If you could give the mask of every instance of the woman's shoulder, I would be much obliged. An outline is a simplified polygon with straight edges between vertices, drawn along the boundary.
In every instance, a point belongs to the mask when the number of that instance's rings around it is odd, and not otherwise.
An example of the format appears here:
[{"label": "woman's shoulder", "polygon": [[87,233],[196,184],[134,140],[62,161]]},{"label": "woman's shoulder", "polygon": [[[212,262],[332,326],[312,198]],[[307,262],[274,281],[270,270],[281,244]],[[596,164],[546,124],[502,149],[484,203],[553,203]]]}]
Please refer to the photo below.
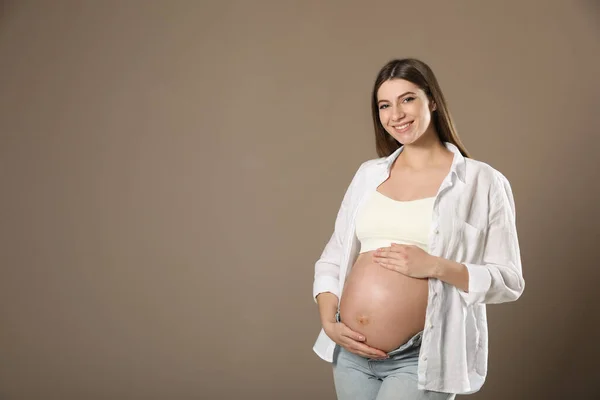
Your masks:
[{"label": "woman's shoulder", "polygon": [[492,181],[496,180],[505,181],[503,180],[509,181],[504,174],[490,164],[480,160],[476,160],[471,158],[465,158],[466,169],[466,181],[475,180],[486,179]]},{"label": "woman's shoulder", "polygon": [[371,176],[373,171],[376,171],[378,166],[380,166],[385,159],[384,157],[378,158],[369,159],[365,161],[361,161],[354,173],[353,179],[350,184],[351,188],[353,186],[359,185]]},{"label": "woman's shoulder", "polygon": [[468,158],[465,158],[465,182],[469,184],[490,190],[495,193],[512,193],[511,184],[506,176],[500,171],[491,165],[485,162]]},{"label": "woman's shoulder", "polygon": [[374,158],[363,161],[359,168],[360,169],[367,169],[373,166],[378,165],[382,163],[386,160],[386,157],[380,157],[378,158]]},{"label": "woman's shoulder", "polygon": [[361,163],[358,167],[355,174],[357,176],[368,175],[369,177],[371,173],[379,171],[380,167],[384,165],[386,157],[382,157],[378,158],[374,158],[363,161]]}]

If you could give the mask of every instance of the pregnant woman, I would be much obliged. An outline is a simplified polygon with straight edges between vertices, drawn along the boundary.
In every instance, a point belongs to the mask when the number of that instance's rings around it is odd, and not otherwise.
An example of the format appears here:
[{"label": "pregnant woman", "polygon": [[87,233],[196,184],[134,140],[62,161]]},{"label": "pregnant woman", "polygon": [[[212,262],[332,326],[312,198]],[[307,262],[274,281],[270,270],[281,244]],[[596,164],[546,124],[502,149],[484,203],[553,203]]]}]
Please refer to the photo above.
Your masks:
[{"label": "pregnant woman", "polygon": [[321,358],[332,363],[336,393],[339,400],[453,399],[456,394],[474,393],[482,387],[487,373],[488,346],[486,304],[514,301],[520,297],[524,289],[513,196],[509,182],[501,173],[485,163],[471,159],[457,135],[444,97],[434,74],[428,65],[416,59],[391,60],[379,71],[372,93],[372,109],[378,158],[366,161],[358,169],[345,194],[336,218],[334,231],[315,267],[313,295],[318,305],[323,328],[313,349]]}]

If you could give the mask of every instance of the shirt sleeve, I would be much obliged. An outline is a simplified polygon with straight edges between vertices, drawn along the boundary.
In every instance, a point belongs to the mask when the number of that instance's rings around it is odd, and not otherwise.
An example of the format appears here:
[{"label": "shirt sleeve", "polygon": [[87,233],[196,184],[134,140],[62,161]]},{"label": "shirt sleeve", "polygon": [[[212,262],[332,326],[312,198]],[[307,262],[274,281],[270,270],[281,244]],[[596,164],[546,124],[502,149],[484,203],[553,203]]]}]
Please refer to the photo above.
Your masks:
[{"label": "shirt sleeve", "polygon": [[487,234],[482,264],[464,263],[467,268],[469,277],[469,292],[458,290],[467,305],[482,303],[500,303],[514,301],[520,297],[524,289],[525,283],[523,278],[520,251],[516,226],[516,214],[514,200],[510,183],[500,172],[496,171],[490,194],[490,203]]},{"label": "shirt sleeve", "polygon": [[343,254],[343,241],[349,221],[349,217],[350,205],[354,188],[358,180],[359,174],[365,164],[363,163],[358,169],[353,178],[344,195],[342,202],[338,211],[334,226],[334,230],[319,259],[316,261],[314,269],[313,298],[315,302],[318,294],[325,292],[330,292],[340,298],[339,287],[339,279],[340,265]]}]

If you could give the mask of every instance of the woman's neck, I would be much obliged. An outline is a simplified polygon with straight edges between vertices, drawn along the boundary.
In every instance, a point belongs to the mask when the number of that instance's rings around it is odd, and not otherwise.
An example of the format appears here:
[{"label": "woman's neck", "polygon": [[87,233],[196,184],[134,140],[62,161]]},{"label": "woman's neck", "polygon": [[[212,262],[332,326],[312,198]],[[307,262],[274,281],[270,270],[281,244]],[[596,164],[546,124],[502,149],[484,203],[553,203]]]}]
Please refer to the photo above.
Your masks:
[{"label": "woman's neck", "polygon": [[396,161],[395,166],[418,171],[447,164],[449,157],[451,163],[452,154],[439,139],[436,133],[421,137],[416,142],[405,145],[402,151]]}]

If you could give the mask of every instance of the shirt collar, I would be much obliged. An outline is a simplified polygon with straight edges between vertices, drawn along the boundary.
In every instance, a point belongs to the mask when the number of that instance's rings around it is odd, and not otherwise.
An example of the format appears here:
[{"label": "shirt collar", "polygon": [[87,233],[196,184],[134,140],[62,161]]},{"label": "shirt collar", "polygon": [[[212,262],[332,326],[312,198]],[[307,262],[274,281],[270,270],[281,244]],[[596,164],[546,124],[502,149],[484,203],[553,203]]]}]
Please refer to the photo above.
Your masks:
[{"label": "shirt collar", "polygon": [[[454,173],[464,184],[465,182],[465,168],[466,164],[465,157],[461,153],[457,146],[449,142],[443,142],[446,148],[454,153],[453,161],[451,166],[450,173]],[[400,146],[400,147],[387,157],[383,157],[379,160],[378,165],[382,165],[389,169],[395,160],[399,155],[402,151],[404,146]]]}]

